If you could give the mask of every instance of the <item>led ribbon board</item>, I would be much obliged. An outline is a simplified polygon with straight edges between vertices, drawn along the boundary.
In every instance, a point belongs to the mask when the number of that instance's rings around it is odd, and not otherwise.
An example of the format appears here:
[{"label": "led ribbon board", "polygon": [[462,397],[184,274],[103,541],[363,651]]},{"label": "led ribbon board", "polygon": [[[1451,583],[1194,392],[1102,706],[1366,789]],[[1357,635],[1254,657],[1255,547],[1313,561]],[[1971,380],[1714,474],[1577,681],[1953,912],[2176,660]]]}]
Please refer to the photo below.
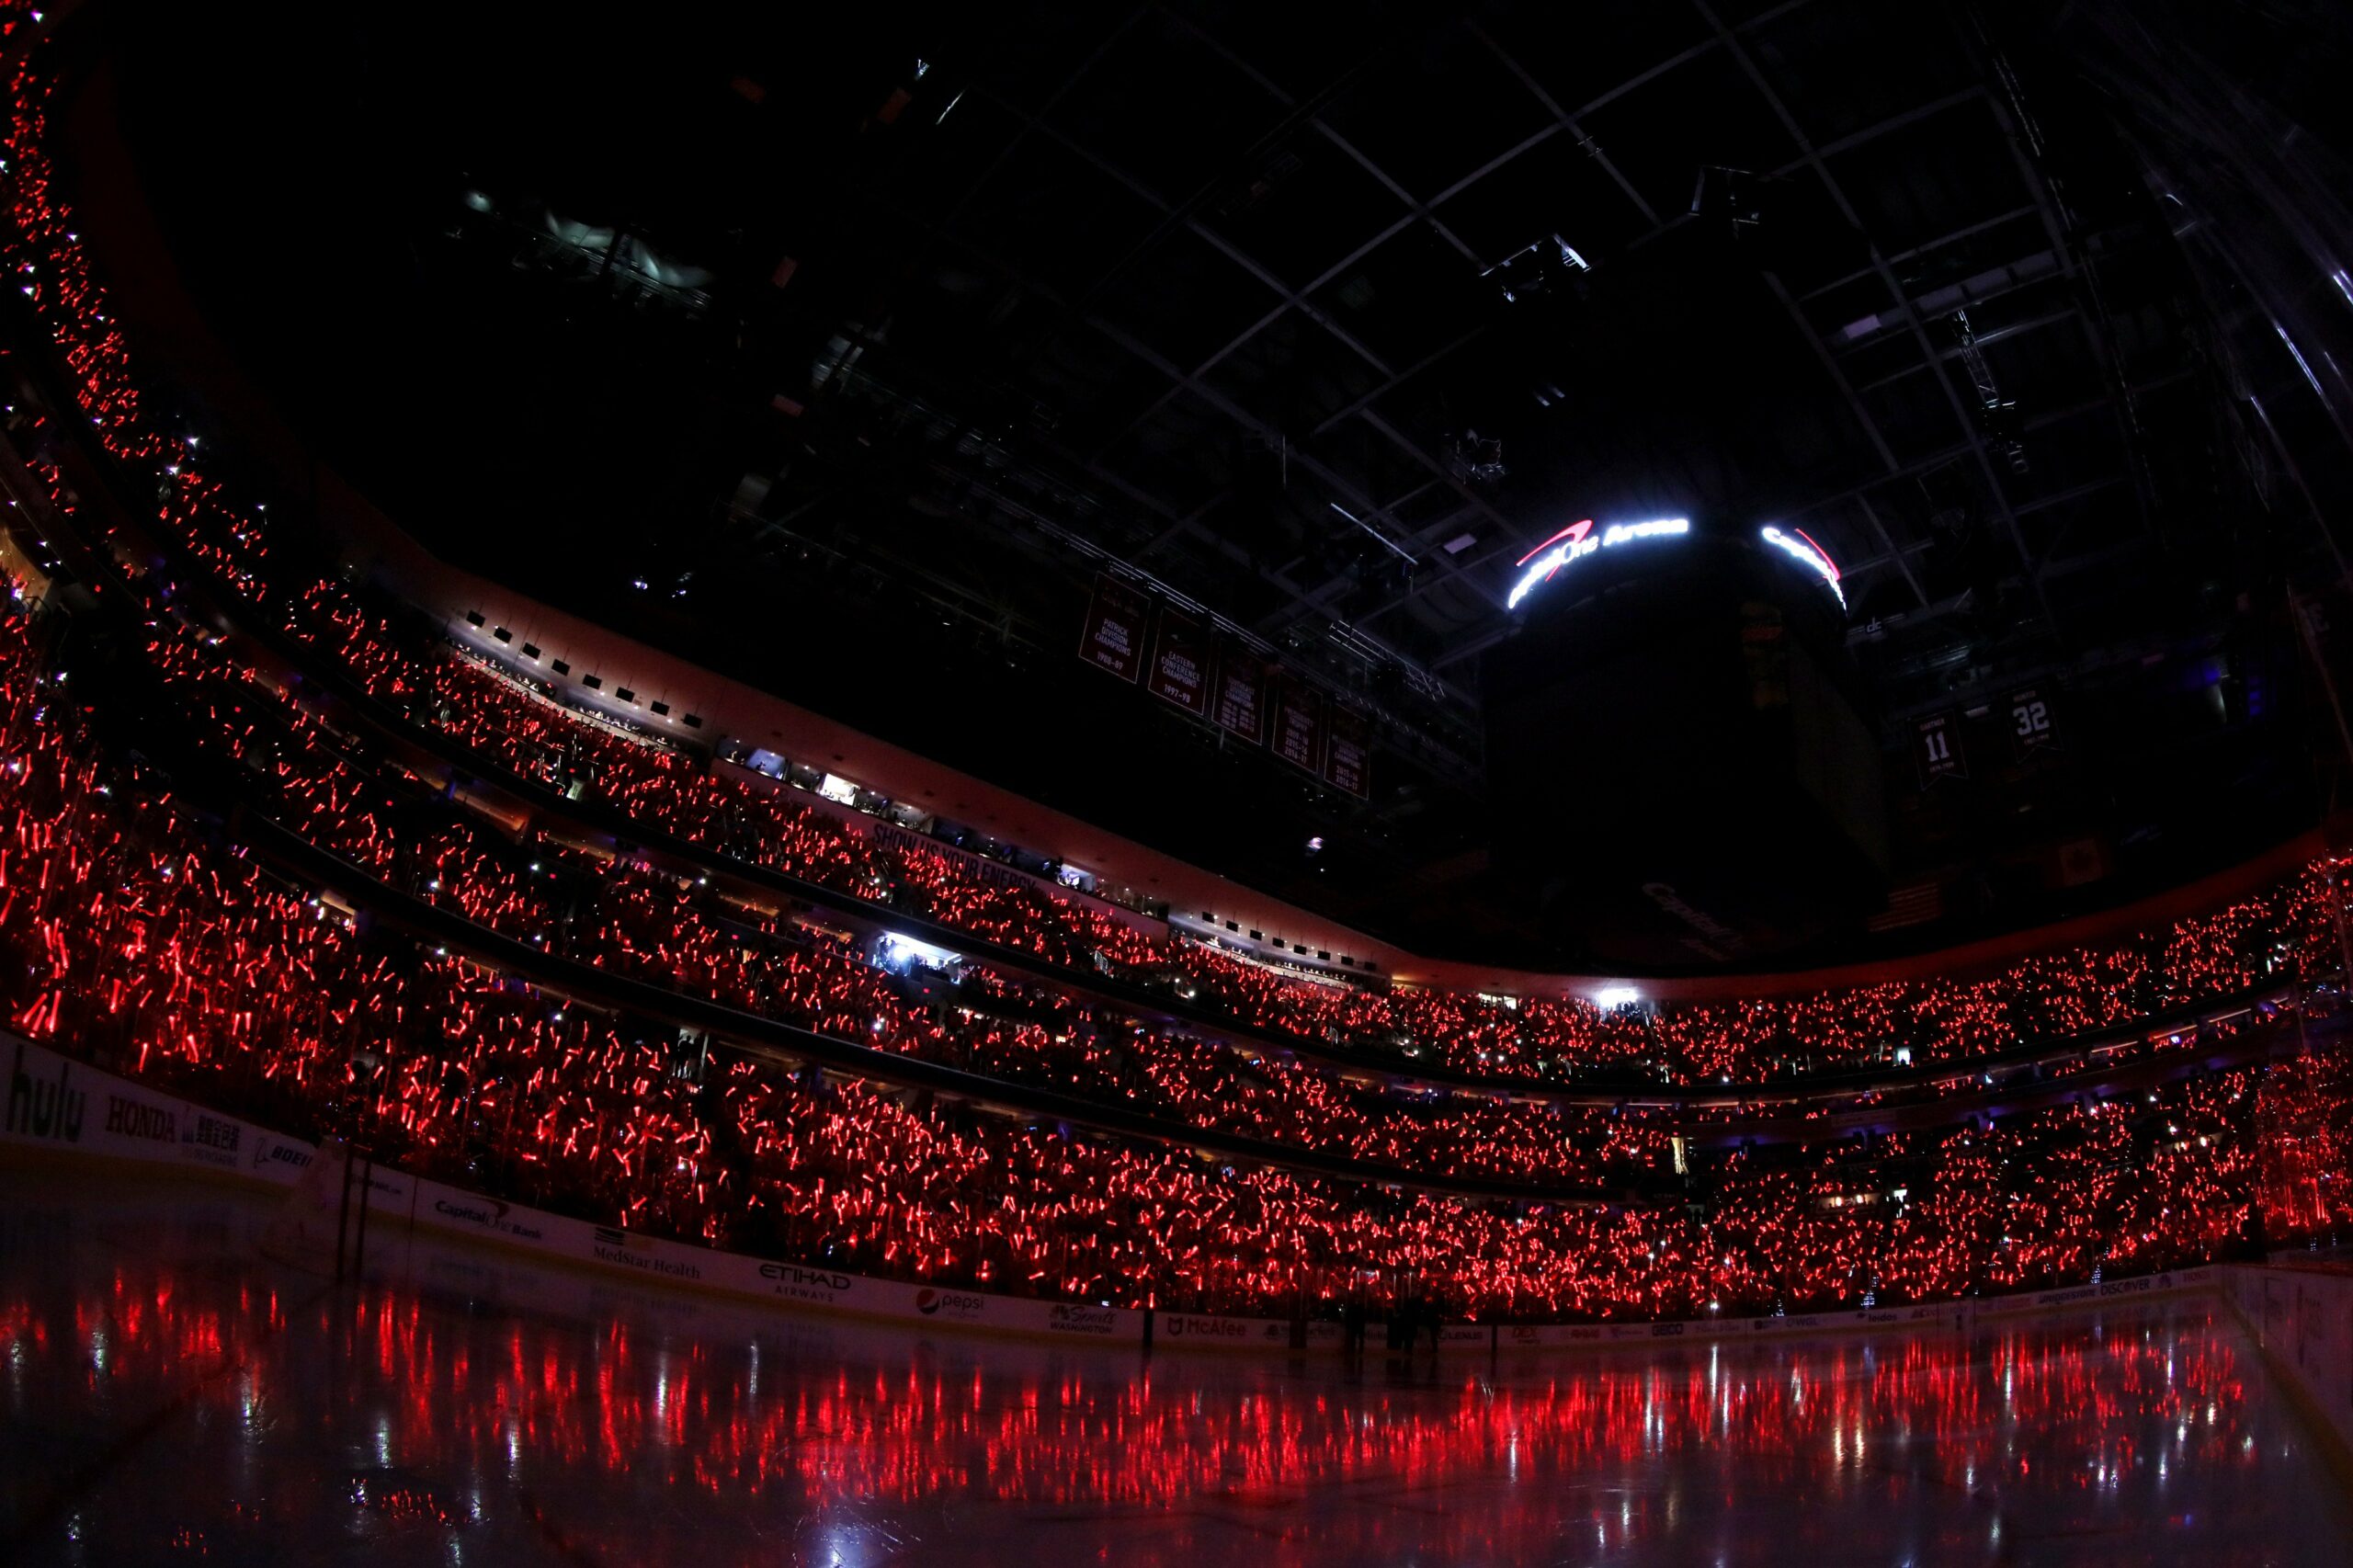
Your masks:
[{"label": "led ribbon board", "polygon": [[1516,607],[1531,589],[1549,581],[1568,564],[1601,550],[1617,547],[1633,540],[1688,534],[1690,525],[1686,517],[1626,524],[1612,524],[1596,536],[1592,518],[1571,525],[1539,545],[1518,562],[1523,573],[1507,598],[1507,608]]},{"label": "led ribbon board", "polygon": [[1784,530],[1769,524],[1760,530],[1760,538],[1803,564],[1828,585],[1843,609],[1846,606],[1839,568],[1820,547],[1800,529]]}]

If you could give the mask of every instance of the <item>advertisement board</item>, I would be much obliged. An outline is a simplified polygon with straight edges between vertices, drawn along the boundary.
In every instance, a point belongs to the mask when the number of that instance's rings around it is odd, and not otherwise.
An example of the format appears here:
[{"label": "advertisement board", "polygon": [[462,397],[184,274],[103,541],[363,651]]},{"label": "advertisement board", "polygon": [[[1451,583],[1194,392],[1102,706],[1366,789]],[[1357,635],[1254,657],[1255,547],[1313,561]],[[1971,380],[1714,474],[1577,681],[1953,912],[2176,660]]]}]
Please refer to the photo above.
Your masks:
[{"label": "advertisement board", "polygon": [[13,1037],[0,1037],[0,1065],[6,1069],[0,1101],[0,1142],[176,1166],[198,1167],[281,1185],[291,1185],[309,1163],[309,1147],[236,1119],[190,1104],[160,1088],[92,1069],[40,1044]]},{"label": "advertisement board", "polygon": [[[1166,1348],[1284,1351],[1293,1347],[1290,1320],[1143,1311],[1010,1297],[953,1286],[872,1278],[829,1267],[725,1253],[521,1206],[379,1165],[368,1172],[363,1192],[371,1221],[369,1256],[391,1236],[409,1227],[469,1237],[620,1278],[908,1324],[975,1328],[1059,1340],[1141,1346],[1146,1340]],[[274,1254],[299,1259],[331,1257],[344,1221],[345,1147],[318,1148],[85,1065],[34,1042],[0,1035],[0,1063],[6,1067],[0,1144],[148,1163],[160,1167],[209,1169],[293,1188],[272,1223]],[[2209,1265],[1993,1297],[1770,1316],[1586,1324],[1442,1325],[1438,1346],[1454,1352],[1549,1349],[1947,1325],[2216,1287],[2223,1272]],[[1305,1326],[1310,1349],[1337,1351],[1344,1337],[1338,1323],[1314,1320]]]},{"label": "advertisement board", "polygon": [[1211,1314],[1164,1312],[1154,1315],[1154,1342],[1158,1346],[1200,1349],[1290,1349],[1292,1324],[1287,1320],[1233,1317]]}]

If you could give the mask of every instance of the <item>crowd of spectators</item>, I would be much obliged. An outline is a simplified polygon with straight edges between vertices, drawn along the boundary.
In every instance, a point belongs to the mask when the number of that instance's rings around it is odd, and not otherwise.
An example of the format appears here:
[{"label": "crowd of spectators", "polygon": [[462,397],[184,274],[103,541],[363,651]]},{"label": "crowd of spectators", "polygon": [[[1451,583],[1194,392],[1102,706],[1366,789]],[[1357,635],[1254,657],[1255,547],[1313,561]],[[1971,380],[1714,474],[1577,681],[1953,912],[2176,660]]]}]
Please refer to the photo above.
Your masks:
[{"label": "crowd of spectators", "polygon": [[[526,962],[506,972],[365,923],[245,852],[217,818],[194,816],[153,767],[107,746],[43,668],[22,615],[0,622],[0,992],[16,1028],[294,1131],[346,1133],[412,1168],[617,1224],[864,1271],[1120,1304],[1278,1310],[1358,1295],[1427,1297],[1480,1317],[1675,1315],[1939,1298],[2203,1260],[2251,1241],[2336,1233],[2347,1196],[2327,1176],[2345,1096],[2322,1065],[2240,1067],[2154,1090],[1870,1139],[1822,1138],[1790,1160],[1739,1151],[1711,1160],[1677,1203],[1469,1202],[1404,1184],[1339,1181],[1017,1116],[809,1067],[567,1000]],[[157,628],[147,659],[210,750],[244,769],[254,809],[380,883],[533,949],[839,1038],[1248,1136],[1414,1170],[1577,1183],[1683,1165],[1657,1121],[1493,1096],[1416,1093],[1267,1047],[1284,1039],[1382,1068],[1417,1062],[1537,1085],[1628,1068],[1666,1084],[1767,1084],[1858,1064],[1962,1067],[2028,1042],[2120,1028],[2337,968],[2334,866],[2321,865],[2218,914],[1966,981],[1908,982],[1787,1000],[1606,1010],[1581,1000],[1317,984],[1200,942],[1147,935],[1085,901],[870,835],[766,781],[562,703],[559,694],[411,632],[348,584],[278,564],[262,509],[239,506],[149,403],[55,187],[38,51],[10,79],[4,252],[105,459],[156,494],[152,526],[198,569],[398,724],[432,732],[563,799],[597,801],[692,846],[948,926],[1038,962],[965,964],[948,984],[911,983],[824,923],[718,897],[700,881],[474,816],[173,618],[174,578],[130,535],[113,536]],[[1084,1003],[1040,976],[1055,968],[1156,985],[1247,1028],[1244,1039],[1195,1038]],[[63,507],[77,505],[35,418],[29,457]],[[2257,1148],[2266,1127],[2318,1127],[2288,1149]]]},{"label": "crowd of spectators", "polygon": [[541,950],[865,1047],[922,1057],[1013,1084],[1029,1084],[1199,1127],[1394,1166],[1404,1174],[1479,1175],[1559,1186],[1661,1174],[1669,1165],[1663,1128],[1608,1113],[1403,1089],[1168,1031],[1010,971],[966,962],[913,978],[890,947],[716,895],[700,882],[536,834],[513,837],[394,767],[368,768],[360,749],[205,642],[185,634],[156,639],[147,649],[173,710],[200,722],[199,744],[218,748],[251,774],[250,806],[383,882]]},{"label": "crowd of spectators", "polygon": [[779,786],[569,710],[518,676],[494,671],[456,650],[399,638],[388,618],[358,609],[352,589],[317,584],[305,602],[341,608],[295,620],[297,631],[331,624],[343,635],[318,650],[413,722],[439,730],[500,767],[572,797],[600,800],[710,853],[828,887],[1087,975],[1107,974],[1164,990],[1248,1030],[1403,1071],[1432,1066],[1503,1083],[1579,1084],[1600,1074],[1670,1085],[1791,1083],[1810,1074],[1870,1068],[1955,1066],[2033,1045],[2135,1026],[2256,989],[2334,971],[2341,950],[2329,909],[2333,868],[2319,866],[2214,915],[2178,921],[2111,945],[2035,958],[1979,980],[1890,983],[1795,998],[1606,1008],[1573,996],[1503,998],[1415,987],[1377,987],[1314,982],[1173,932],[1157,939],[1075,898],[975,873],[959,858],[871,837]]},{"label": "crowd of spectators", "polygon": [[199,461],[198,442],[154,414],[58,189],[47,142],[50,85],[35,49],[12,75],[6,136],[5,261],[51,339],[77,406],[108,455],[157,491],[156,524],[196,562],[398,716],[436,729],[504,768],[572,796],[591,795],[710,851],[859,896],[1057,964],[1165,985],[1254,1029],[1329,1047],[1511,1080],[1562,1083],[1598,1071],[1634,1069],[1667,1084],[1766,1081],[1859,1065],[1961,1063],[2023,1043],[2119,1028],[2268,983],[2331,971],[2339,964],[2329,876],[2316,870],[2210,917],[2178,922],[2110,946],[2051,955],[1978,980],[1899,983],[1799,999],[1608,1011],[1582,999],[1534,996],[1506,1001],[1438,991],[1319,985],[1179,936],[1152,938],[1082,899],[1007,878],[976,876],[955,857],[881,841],[756,778],[564,705],[529,680],[406,634],[344,582],[275,565],[265,508],[238,505]]},{"label": "crowd of spectators", "polygon": [[6,1006],[17,1028],[300,1131],[346,1131],[412,1168],[620,1224],[850,1268],[1078,1299],[1276,1311],[1359,1291],[1433,1294],[1453,1311],[1496,1316],[1676,1314],[1936,1297],[2184,1262],[2233,1249],[2255,1224],[2261,1067],[2218,1074],[2154,1095],[2086,1103],[1930,1133],[1828,1142],[1793,1168],[1765,1169],[1736,1153],[1711,1173],[1705,1201],[1656,1207],[1487,1203],[1224,1165],[1177,1148],[1088,1134],[785,1065],[601,1013],[355,921],[225,844],[140,767],[102,756],[56,688],[40,681],[19,619],[0,628],[10,667],[0,686],[0,940],[8,949]]}]

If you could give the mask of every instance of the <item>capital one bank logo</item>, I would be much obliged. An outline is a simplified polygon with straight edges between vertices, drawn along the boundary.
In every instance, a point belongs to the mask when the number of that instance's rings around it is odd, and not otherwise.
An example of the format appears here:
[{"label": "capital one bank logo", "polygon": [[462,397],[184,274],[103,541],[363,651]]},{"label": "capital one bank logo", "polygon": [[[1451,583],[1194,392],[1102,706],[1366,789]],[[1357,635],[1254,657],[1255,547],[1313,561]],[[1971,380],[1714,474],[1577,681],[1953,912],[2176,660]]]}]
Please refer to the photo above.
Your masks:
[{"label": "capital one bank logo", "polygon": [[1515,608],[1529,591],[1550,581],[1567,565],[1600,551],[1640,540],[1687,535],[1691,528],[1688,518],[1661,519],[1634,523],[1613,523],[1596,535],[1594,519],[1586,518],[1568,526],[1542,542],[1518,562],[1522,574],[1507,597],[1506,608]]}]

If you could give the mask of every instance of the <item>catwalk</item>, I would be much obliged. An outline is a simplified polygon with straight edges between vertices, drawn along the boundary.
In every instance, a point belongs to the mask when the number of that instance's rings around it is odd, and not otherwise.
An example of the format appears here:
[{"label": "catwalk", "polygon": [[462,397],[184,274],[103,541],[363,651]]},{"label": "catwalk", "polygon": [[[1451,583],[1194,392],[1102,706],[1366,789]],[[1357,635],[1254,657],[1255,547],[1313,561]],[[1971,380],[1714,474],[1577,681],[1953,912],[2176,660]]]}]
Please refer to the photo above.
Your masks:
[{"label": "catwalk", "polygon": [[491,1253],[386,1236],[367,1285],[337,1287],[260,1255],[267,1203],[212,1192],[23,1170],[0,1172],[0,1559],[17,1562],[795,1564],[854,1568],[887,1563],[1466,1563],[2342,1562],[2347,1502],[2225,1306],[2204,1297],[1960,1334],[1579,1354],[1338,1358],[1110,1353],[794,1319],[516,1266]]}]

